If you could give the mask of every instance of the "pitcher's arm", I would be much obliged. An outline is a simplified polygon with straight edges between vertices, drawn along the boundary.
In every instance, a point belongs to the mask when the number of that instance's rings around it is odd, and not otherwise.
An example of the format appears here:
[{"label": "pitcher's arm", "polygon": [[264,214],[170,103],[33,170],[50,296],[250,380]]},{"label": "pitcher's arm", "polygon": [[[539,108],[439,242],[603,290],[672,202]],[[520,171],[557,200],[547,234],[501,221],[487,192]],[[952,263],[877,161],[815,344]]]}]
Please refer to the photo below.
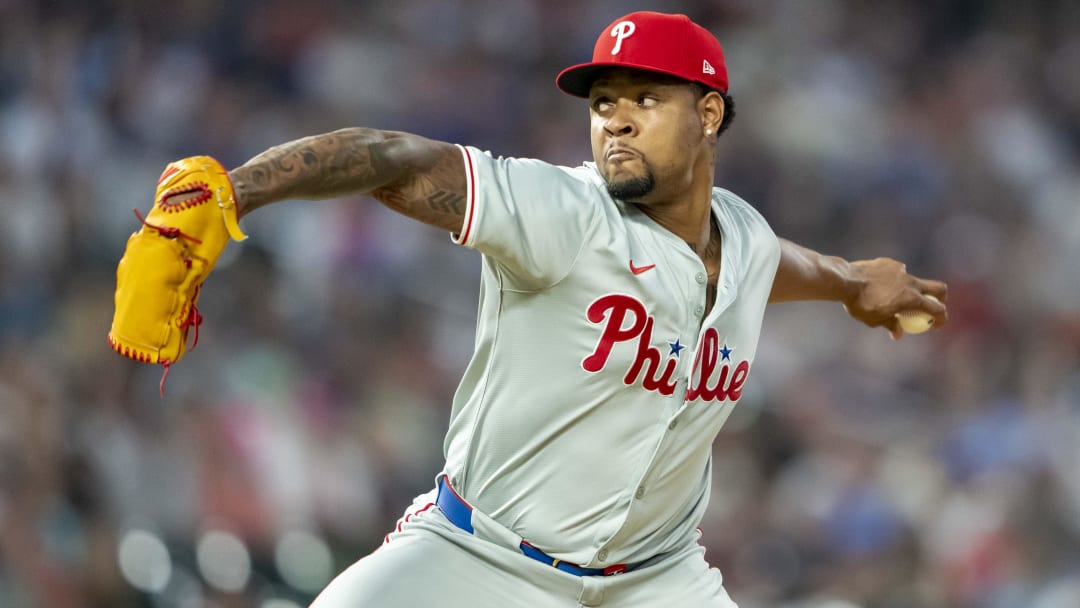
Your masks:
[{"label": "pitcher's arm", "polygon": [[320,199],[352,194],[369,194],[392,209],[422,222],[453,232],[460,229],[464,218],[467,187],[463,156],[458,146],[406,133],[362,128],[350,128],[303,138],[270,148],[230,172],[241,216],[267,204],[286,199]]},{"label": "pitcher's arm", "polygon": [[853,261],[834,256],[828,256],[781,238],[781,257],[768,302],[819,300],[840,301],[852,317],[871,327],[885,326],[894,338],[899,338],[903,333],[898,324],[895,313],[908,310],[922,310],[935,316],[935,328],[942,326],[947,320],[947,285],[941,281],[924,279],[908,274],[904,263],[888,258]]}]

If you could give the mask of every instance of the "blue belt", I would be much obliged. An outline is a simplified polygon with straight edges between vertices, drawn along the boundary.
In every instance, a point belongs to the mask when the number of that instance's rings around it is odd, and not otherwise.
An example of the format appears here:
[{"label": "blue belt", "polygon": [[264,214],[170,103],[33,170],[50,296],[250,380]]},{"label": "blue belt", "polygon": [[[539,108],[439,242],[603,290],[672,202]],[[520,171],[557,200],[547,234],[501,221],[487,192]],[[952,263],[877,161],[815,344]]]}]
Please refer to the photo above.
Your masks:
[{"label": "blue belt", "polygon": [[[472,514],[473,508],[457,494],[444,475],[439,477],[436,504],[451,523],[469,534],[474,534],[474,529],[472,523]],[[521,552],[528,557],[562,571],[578,576],[607,576],[627,572],[630,568],[625,564],[618,564],[603,568],[588,568],[569,563],[550,556],[526,541],[522,540],[519,545]]]}]

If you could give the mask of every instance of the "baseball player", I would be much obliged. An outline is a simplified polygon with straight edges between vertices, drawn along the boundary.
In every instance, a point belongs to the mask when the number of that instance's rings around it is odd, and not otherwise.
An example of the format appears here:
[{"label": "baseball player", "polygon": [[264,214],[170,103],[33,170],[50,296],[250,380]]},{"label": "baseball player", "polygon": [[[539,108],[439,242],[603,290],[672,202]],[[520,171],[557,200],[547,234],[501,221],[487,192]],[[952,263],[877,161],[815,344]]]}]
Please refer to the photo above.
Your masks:
[{"label": "baseball player", "polygon": [[[901,336],[895,313],[920,309],[945,322],[946,285],[908,275],[902,263],[888,259],[851,262],[822,255],[776,237],[759,212],[735,194],[713,185],[716,140],[733,118],[725,58],[718,40],[684,15],[637,12],[619,18],[600,33],[591,62],[567,68],[556,79],[560,90],[588,100],[593,161],[571,169],[531,159],[508,158],[404,133],[355,128],[309,137],[269,149],[228,174],[235,192],[217,198],[223,211],[235,207],[241,216],[274,201],[367,193],[396,211],[451,233],[453,242],[482,253],[481,297],[473,356],[456,393],[444,446],[446,461],[431,490],[415,499],[381,547],[340,574],[313,603],[317,608],[441,606],[445,608],[618,606],[732,607],[720,573],[706,562],[698,528],[710,496],[712,442],[748,384],[767,302],[811,299],[841,301],[854,319]],[[168,184],[183,170],[162,175]]]}]

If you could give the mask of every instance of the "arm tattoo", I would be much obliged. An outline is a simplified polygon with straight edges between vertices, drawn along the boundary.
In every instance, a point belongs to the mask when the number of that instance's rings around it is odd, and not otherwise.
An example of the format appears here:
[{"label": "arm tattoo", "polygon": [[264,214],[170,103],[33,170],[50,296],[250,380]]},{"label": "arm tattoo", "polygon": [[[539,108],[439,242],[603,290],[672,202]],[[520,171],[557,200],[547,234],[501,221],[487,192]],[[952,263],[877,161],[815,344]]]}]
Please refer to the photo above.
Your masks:
[{"label": "arm tattoo", "polygon": [[457,147],[447,144],[440,144],[443,148],[436,154],[429,155],[421,163],[417,163],[396,182],[388,186],[373,190],[372,195],[388,207],[420,221],[453,232],[460,230],[464,221],[467,188],[463,157]]},{"label": "arm tattoo", "polygon": [[271,148],[231,172],[242,215],[274,201],[292,198],[317,199],[356,193],[370,194],[391,208],[416,219],[452,230],[459,229],[463,218],[466,187],[462,159],[457,147],[407,134],[360,128],[353,128],[305,138]]},{"label": "arm tattoo", "polygon": [[427,198],[428,206],[436,212],[462,214],[461,204],[465,198],[459,194],[439,190]]},{"label": "arm tattoo", "polygon": [[383,139],[378,132],[365,129],[349,129],[301,139],[271,148],[232,172],[235,187],[244,213],[271,202],[288,198],[324,198],[370,188],[370,182],[376,177],[371,151],[372,144]]}]

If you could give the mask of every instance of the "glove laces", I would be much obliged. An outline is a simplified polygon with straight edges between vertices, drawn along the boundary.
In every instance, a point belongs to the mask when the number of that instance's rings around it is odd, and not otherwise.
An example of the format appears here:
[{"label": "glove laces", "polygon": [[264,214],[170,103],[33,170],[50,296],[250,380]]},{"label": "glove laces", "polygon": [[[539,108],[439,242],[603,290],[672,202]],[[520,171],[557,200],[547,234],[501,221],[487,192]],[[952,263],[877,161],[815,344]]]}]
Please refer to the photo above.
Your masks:
[{"label": "glove laces", "polygon": [[142,224],[158,231],[163,237],[174,239],[179,237],[200,245],[202,240],[182,232],[179,228],[166,226],[161,226],[149,223],[136,207],[133,211]]},{"label": "glove laces", "polygon": [[[188,350],[194,350],[198,342],[199,332],[199,328],[204,318],[198,310],[197,306],[193,305],[186,319],[180,326],[181,331],[194,327],[194,337],[191,345]],[[163,359],[159,362],[163,365],[163,373],[159,382],[159,394],[163,399],[165,395],[165,385],[172,363],[170,359]]]}]

